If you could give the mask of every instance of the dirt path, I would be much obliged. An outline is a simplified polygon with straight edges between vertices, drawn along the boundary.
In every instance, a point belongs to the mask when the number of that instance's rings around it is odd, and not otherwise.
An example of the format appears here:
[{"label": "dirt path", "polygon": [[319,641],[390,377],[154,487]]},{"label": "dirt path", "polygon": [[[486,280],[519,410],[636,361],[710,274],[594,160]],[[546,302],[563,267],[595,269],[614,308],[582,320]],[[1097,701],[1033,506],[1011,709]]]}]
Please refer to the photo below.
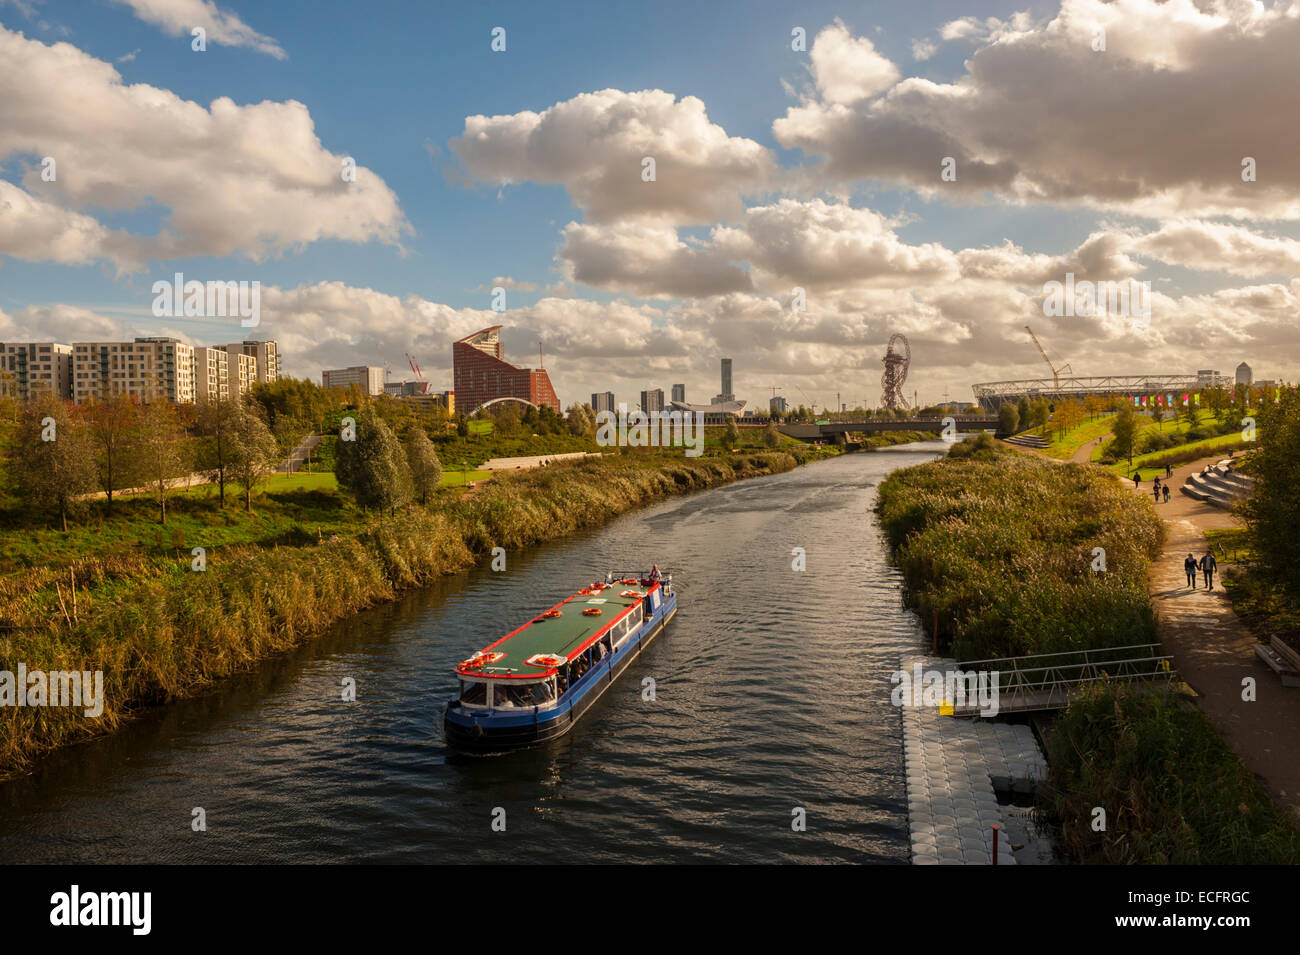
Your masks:
[{"label": "dirt path", "polygon": [[[1160,622],[1160,636],[1175,659],[1180,675],[1199,695],[1201,707],[1223,738],[1278,801],[1300,814],[1300,689],[1283,687],[1278,677],[1257,659],[1253,651],[1254,637],[1233,611],[1220,582],[1224,566],[1222,559],[1211,591],[1198,578],[1196,590],[1187,586],[1182,562],[1189,552],[1198,559],[1207,551],[1204,531],[1238,526],[1232,514],[1174,491],[1169,502],[1156,505],[1156,512],[1166,523],[1167,538],[1161,556],[1151,569],[1150,588]],[[1171,488],[1179,488],[1187,477],[1221,455],[1184,465],[1174,470]],[[1242,701],[1242,679],[1253,676],[1256,684],[1256,702]],[[1151,500],[1151,481],[1144,481],[1139,493]]]}]

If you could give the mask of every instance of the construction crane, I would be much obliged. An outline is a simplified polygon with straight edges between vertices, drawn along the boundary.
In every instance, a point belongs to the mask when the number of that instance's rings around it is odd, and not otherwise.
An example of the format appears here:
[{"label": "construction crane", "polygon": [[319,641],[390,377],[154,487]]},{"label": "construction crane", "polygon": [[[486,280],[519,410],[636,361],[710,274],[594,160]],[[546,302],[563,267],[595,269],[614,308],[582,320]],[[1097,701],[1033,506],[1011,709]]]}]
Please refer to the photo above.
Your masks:
[{"label": "construction crane", "polygon": [[408,351],[406,354],[407,359],[412,371],[415,375],[417,380],[423,380],[423,376],[418,364]]},{"label": "construction crane", "polygon": [[1044,361],[1052,372],[1055,390],[1059,391],[1059,376],[1063,373],[1072,373],[1072,370],[1068,362],[1058,368],[1052,364],[1048,356],[1029,326],[1027,324],[1025,327]]}]

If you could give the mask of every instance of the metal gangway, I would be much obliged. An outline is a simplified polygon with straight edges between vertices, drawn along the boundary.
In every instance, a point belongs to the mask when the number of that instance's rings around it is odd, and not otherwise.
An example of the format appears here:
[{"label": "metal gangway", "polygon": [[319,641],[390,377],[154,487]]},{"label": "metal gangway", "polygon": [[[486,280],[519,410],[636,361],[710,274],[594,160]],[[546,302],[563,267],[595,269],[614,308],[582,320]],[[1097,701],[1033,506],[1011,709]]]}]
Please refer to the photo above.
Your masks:
[{"label": "metal gangway", "polygon": [[[954,668],[965,673],[980,672],[998,674],[998,713],[1045,711],[1062,708],[1085,687],[1099,682],[1137,684],[1173,681],[1177,675],[1172,655],[1160,653],[1160,644],[1151,643],[1136,645],[959,662]],[[953,707],[953,716],[977,716],[981,710],[977,701],[971,693],[964,701],[958,700]]]}]

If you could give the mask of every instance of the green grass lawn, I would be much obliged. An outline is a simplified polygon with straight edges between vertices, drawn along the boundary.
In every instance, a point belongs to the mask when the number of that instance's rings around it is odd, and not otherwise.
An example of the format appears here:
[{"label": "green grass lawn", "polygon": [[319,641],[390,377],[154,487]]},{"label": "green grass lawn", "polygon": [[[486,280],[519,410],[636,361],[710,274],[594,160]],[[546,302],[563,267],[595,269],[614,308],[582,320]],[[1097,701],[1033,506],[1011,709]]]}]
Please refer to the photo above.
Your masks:
[{"label": "green grass lawn", "polygon": [[489,478],[493,475],[493,471],[470,469],[466,472],[459,468],[444,470],[441,477],[440,486],[447,487],[457,487]]},{"label": "green grass lawn", "polygon": [[1240,433],[1233,433],[1186,444],[1140,456],[1135,456],[1132,463],[1125,459],[1109,467],[1112,472],[1124,477],[1131,477],[1135,471],[1140,472],[1143,479],[1148,480],[1155,475],[1164,476],[1166,462],[1176,467],[1201,457],[1226,456],[1228,449],[1244,445]]},{"label": "green grass lawn", "polygon": [[1058,438],[1049,426],[1045,429],[1033,429],[1037,431],[1047,430],[1045,436],[1050,442],[1044,453],[1051,457],[1068,461],[1081,446],[1108,433],[1112,426],[1114,415],[1108,414],[1101,417],[1087,421],[1066,432]]}]

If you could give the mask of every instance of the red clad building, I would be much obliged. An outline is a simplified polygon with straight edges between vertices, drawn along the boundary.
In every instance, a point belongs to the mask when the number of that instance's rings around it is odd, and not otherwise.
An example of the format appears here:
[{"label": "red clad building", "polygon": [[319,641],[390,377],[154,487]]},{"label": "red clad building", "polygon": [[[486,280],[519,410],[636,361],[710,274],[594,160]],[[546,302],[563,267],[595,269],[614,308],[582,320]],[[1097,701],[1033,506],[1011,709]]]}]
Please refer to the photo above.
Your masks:
[{"label": "red clad building", "polygon": [[503,360],[503,346],[498,335],[501,325],[484,329],[453,343],[453,374],[457,408],[468,415],[482,405],[500,398],[522,399],[538,406],[547,405],[557,412],[561,411],[560,404],[546,371],[517,367]]}]

